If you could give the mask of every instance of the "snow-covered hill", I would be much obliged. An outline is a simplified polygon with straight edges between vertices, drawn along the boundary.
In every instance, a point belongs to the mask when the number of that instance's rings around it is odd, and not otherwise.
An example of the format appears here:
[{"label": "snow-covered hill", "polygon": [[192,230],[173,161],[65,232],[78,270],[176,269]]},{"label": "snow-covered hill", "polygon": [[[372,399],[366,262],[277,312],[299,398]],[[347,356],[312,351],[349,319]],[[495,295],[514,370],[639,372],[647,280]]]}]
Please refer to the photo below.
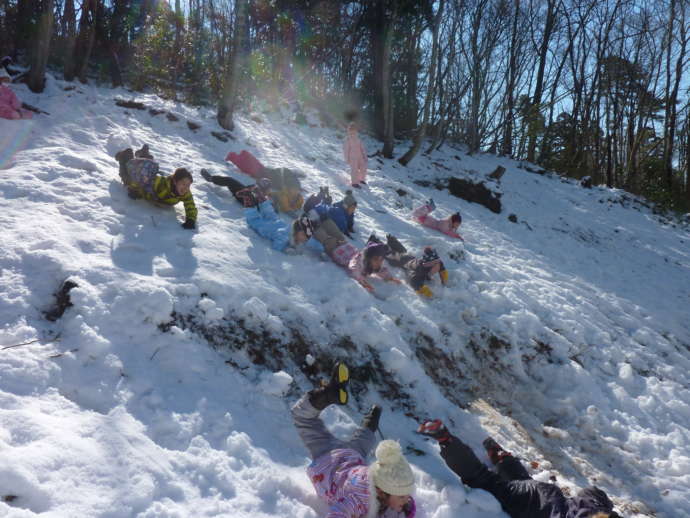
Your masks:
[{"label": "snow-covered hill", "polygon": [[[0,267],[0,516],[178,517],[205,516],[315,518],[324,514],[303,469],[309,461],[289,418],[289,405],[339,358],[346,358],[355,376],[352,402],[344,409],[328,409],[326,419],[338,433],[348,433],[371,403],[383,403],[382,433],[401,440],[416,471],[419,517],[505,517],[490,494],[465,488],[442,463],[436,447],[413,433],[419,418],[439,417],[479,452],[486,434],[533,463],[532,475],[573,490],[596,482],[627,516],[689,517],[690,513],[690,230],[659,216],[622,192],[599,188],[588,190],[553,176],[531,174],[509,160],[445,148],[404,168],[394,161],[370,159],[370,186],[358,192],[357,243],[362,246],[371,232],[395,234],[410,250],[436,246],[451,274],[449,287],[432,286],[437,297],[424,301],[407,286],[380,286],[382,299],[372,297],[338,267],[310,255],[288,256],[271,250],[266,241],[247,228],[240,207],[228,192],[196,177],[193,190],[200,214],[198,231],[182,230],[178,213],[129,199],[118,180],[115,151],[147,142],[164,172],[182,166],[232,175],[248,184],[250,180],[221,161],[228,151],[250,150],[268,165],[301,169],[306,192],[328,184],[338,200],[348,185],[338,131],[292,124],[286,112],[242,114],[230,142],[218,141],[213,112],[137,94],[147,107],[174,115],[117,107],[114,98],[132,98],[129,93],[50,80],[45,94],[36,97],[15,85],[23,99],[52,113],[29,121],[0,121],[0,222],[3,239]],[[484,178],[499,164],[508,169],[501,181],[503,212],[499,215],[422,184],[449,176]],[[411,209],[432,195],[442,215],[460,209],[465,246],[410,221]],[[71,292],[72,306],[54,324],[43,317],[65,278],[79,284]],[[377,144],[365,139],[371,153]]]}]

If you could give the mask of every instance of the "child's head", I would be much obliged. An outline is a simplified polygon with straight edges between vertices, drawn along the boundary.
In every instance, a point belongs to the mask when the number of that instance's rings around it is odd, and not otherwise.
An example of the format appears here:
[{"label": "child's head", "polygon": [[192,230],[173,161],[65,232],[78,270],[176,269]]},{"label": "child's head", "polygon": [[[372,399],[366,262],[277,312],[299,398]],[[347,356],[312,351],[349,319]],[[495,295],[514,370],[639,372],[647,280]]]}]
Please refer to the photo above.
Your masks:
[{"label": "child's head", "polygon": [[270,196],[271,188],[272,184],[269,178],[260,178],[256,183],[257,188],[264,194],[268,196],[269,194]]},{"label": "child's head", "polygon": [[377,491],[377,496],[380,502],[396,512],[400,513],[409,501],[415,485],[412,470],[403,455],[399,442],[391,440],[385,440],[380,442],[375,451],[376,461],[370,466],[369,471]]},{"label": "child's head", "polygon": [[438,273],[442,267],[442,263],[435,249],[429,246],[424,249],[421,261],[423,266],[429,269],[429,275],[432,275]]},{"label": "child's head", "polygon": [[351,215],[356,211],[357,206],[357,202],[353,195],[351,190],[347,190],[345,196],[342,201],[342,204],[348,214]]},{"label": "child's head", "polygon": [[290,240],[292,245],[300,245],[306,242],[311,236],[313,232],[313,228],[307,216],[303,214],[303,216],[294,220],[292,224]]},{"label": "child's head", "polygon": [[350,122],[347,127],[347,130],[348,134],[353,134],[357,133],[358,129],[356,122]]},{"label": "child's head", "polygon": [[4,67],[0,67],[0,84],[4,82],[8,83],[11,82],[11,77],[7,72]]},{"label": "child's head", "polygon": [[370,242],[365,248],[363,253],[364,273],[368,275],[379,271],[383,265],[383,261],[389,250],[386,244],[374,242]]},{"label": "child's head", "polygon": [[453,230],[457,230],[457,228],[461,225],[462,219],[459,213],[460,212],[455,212],[450,218],[451,225],[453,229]]},{"label": "child's head", "polygon": [[178,195],[183,196],[187,194],[190,190],[193,179],[192,174],[185,168],[179,168],[174,171],[172,177],[172,181],[175,191]]}]

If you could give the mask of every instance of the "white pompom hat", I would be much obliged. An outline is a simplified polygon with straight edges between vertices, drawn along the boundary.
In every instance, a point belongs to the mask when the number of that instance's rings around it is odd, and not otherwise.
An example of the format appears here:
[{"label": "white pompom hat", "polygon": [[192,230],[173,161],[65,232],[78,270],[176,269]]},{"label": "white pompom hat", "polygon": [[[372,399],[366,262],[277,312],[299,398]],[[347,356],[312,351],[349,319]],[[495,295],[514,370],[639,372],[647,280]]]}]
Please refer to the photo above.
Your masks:
[{"label": "white pompom hat", "polygon": [[390,495],[403,496],[411,495],[415,487],[413,471],[402,453],[401,445],[396,441],[392,440],[383,440],[378,445],[375,451],[376,461],[370,466],[369,471],[375,486]]}]

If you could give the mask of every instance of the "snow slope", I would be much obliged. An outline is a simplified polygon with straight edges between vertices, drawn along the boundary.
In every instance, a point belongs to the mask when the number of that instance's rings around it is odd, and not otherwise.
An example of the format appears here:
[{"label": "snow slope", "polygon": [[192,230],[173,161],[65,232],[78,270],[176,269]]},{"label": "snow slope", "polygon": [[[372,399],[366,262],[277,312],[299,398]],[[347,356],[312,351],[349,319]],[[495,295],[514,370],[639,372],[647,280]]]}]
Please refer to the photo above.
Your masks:
[{"label": "snow slope", "polygon": [[[414,252],[429,244],[437,248],[451,274],[449,287],[431,286],[437,297],[424,301],[407,286],[378,286],[382,298],[372,297],[334,265],[312,256],[285,256],[248,229],[231,194],[196,177],[193,189],[200,215],[197,232],[180,229],[181,208],[162,209],[128,198],[118,179],[115,151],[147,142],[164,172],[185,164],[196,172],[202,167],[251,183],[221,160],[229,150],[249,149],[266,164],[304,171],[303,186],[308,193],[325,184],[341,195],[348,185],[337,131],[288,123],[288,112],[266,110],[242,115],[229,143],[216,140],[213,112],[138,94],[148,107],[173,113],[178,119],[115,106],[114,98],[132,98],[130,92],[70,84],[51,79],[43,96],[14,85],[23,99],[52,113],[29,121],[0,121],[0,220],[4,237],[0,255],[0,492],[0,516],[186,517],[206,516],[315,518],[324,514],[303,469],[309,462],[289,419],[289,407],[336,358],[346,358],[356,376],[351,404],[344,409],[329,409],[324,416],[337,434],[348,434],[372,402],[383,403],[382,433],[401,440],[417,476],[418,517],[505,517],[490,494],[466,488],[442,464],[436,447],[413,434],[418,418],[439,417],[480,453],[482,439],[488,434],[533,464],[534,478],[555,480],[570,492],[596,482],[627,516],[690,517],[690,252],[688,227],[666,220],[623,193],[529,173],[510,160],[445,148],[404,168],[396,162],[370,158],[370,186],[358,192],[357,243],[362,246],[370,232],[395,234]],[[453,175],[482,178],[500,164],[508,169],[501,182],[503,214],[497,214],[416,182]],[[409,221],[411,209],[432,195],[441,215],[461,210],[465,245]],[[43,317],[61,283],[68,278],[79,284],[70,294],[74,305],[54,324]],[[202,125],[193,132],[186,120]],[[377,145],[365,138],[370,154]]]}]

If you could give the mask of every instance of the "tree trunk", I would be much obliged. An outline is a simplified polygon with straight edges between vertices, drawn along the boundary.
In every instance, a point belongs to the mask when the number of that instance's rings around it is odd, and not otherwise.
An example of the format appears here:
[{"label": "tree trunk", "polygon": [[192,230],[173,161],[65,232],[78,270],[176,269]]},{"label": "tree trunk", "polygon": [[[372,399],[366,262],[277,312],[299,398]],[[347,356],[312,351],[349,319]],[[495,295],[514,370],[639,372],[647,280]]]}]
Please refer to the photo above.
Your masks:
[{"label": "tree trunk", "polygon": [[664,146],[663,158],[667,184],[669,188],[673,188],[673,155],[677,118],[677,105],[679,87],[682,76],[688,39],[688,29],[685,24],[686,4],[680,5],[678,32],[678,36],[680,40],[680,50],[675,65],[675,75],[673,86],[670,88],[671,72],[671,61],[670,57],[672,44],[674,20],[676,16],[676,0],[671,0],[670,7],[667,58],[667,93],[665,102],[666,106],[665,123]]},{"label": "tree trunk", "polygon": [[399,159],[400,163],[405,166],[415,157],[419,150],[425,137],[429,118],[429,111],[435,94],[436,76],[436,71],[440,21],[444,10],[445,0],[440,0],[438,10],[433,22],[432,33],[432,50],[428,78],[428,87],[423,112],[423,116],[422,121],[415,136],[411,147],[404,156]]},{"label": "tree trunk", "polygon": [[242,62],[243,44],[248,8],[248,0],[236,0],[235,9],[235,25],[233,29],[233,39],[232,54],[229,62],[226,68],[226,75],[222,98],[218,108],[217,120],[220,126],[227,130],[234,130],[233,113],[239,87],[239,76]]},{"label": "tree trunk", "polygon": [[556,17],[556,0],[548,0],[547,12],[542,40],[539,55],[539,66],[536,79],[535,90],[531,104],[530,116],[531,120],[527,156],[527,161],[534,162],[537,136],[537,123],[540,113],[540,107],[543,90],[545,69],[548,55],[549,44],[553,33]]},{"label": "tree trunk", "polygon": [[392,98],[391,57],[391,52],[393,33],[397,15],[397,3],[393,1],[392,11],[386,18],[384,26],[384,38],[381,71],[381,94],[383,118],[383,146],[382,153],[385,158],[393,158],[394,142],[394,107]]},{"label": "tree trunk", "polygon": [[50,48],[50,44],[54,19],[53,4],[53,0],[44,0],[42,3],[42,9],[38,21],[33,42],[31,56],[31,67],[28,76],[27,84],[31,91],[36,92],[43,92],[45,85],[45,72]]},{"label": "tree trunk", "polygon": [[503,156],[512,156],[513,125],[514,119],[514,91],[517,79],[517,64],[518,42],[518,21],[520,17],[520,0],[514,0],[515,4],[511,34],[511,40],[509,54],[509,59],[507,75],[506,92],[505,122],[501,152]]}]

